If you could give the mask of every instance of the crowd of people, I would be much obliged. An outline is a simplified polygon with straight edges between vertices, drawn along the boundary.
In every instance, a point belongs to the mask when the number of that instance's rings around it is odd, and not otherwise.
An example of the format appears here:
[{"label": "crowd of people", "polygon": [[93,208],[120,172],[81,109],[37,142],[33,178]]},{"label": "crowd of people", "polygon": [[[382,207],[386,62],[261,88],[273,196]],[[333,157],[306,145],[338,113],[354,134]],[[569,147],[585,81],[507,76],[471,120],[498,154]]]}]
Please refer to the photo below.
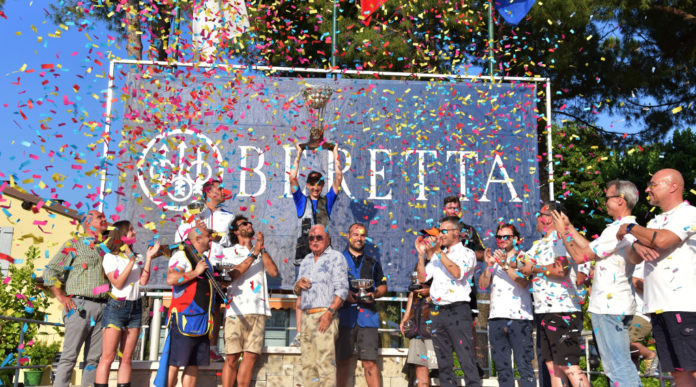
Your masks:
[{"label": "crowd of people", "polygon": [[[544,202],[535,217],[539,238],[525,251],[516,225],[501,222],[495,229],[495,247],[486,249],[474,228],[462,222],[459,197],[446,197],[439,226],[421,230],[414,242],[417,263],[411,275],[412,286],[399,330],[410,340],[407,362],[413,368],[414,384],[427,387],[434,372],[441,386],[456,386],[454,353],[467,386],[480,386],[486,372],[477,353],[490,351],[497,371],[499,386],[537,386],[590,386],[580,366],[585,274],[592,273],[588,312],[605,374],[615,386],[640,386],[639,361],[644,358],[649,375],[658,367],[671,373],[677,386],[696,386],[696,301],[689,296],[696,294],[696,208],[683,200],[684,182],[678,170],[666,169],[654,173],[646,190],[650,203],[662,211],[642,227],[631,213],[640,195],[634,183],[620,179],[609,182],[605,189],[605,209],[612,221],[595,240],[579,232],[559,202]],[[222,357],[216,347],[219,327],[224,327],[223,386],[250,386],[255,363],[262,354],[266,319],[271,316],[266,276],[278,276],[276,264],[264,245],[264,237],[245,216],[229,213],[221,207],[226,197],[222,182],[211,180],[202,187],[206,205],[190,215],[177,231],[178,247],[171,250],[165,281],[172,287],[167,340],[158,377],[163,385],[176,386],[179,370],[183,366],[182,386],[196,386],[198,368]],[[301,192],[296,171],[291,178],[298,219],[297,271],[294,285],[303,386],[346,386],[353,356],[362,362],[368,387],[381,386],[378,356],[380,323],[375,302],[389,291],[380,261],[366,254],[367,226],[356,222],[347,229],[348,245],[344,251],[333,250],[328,228],[332,206],[340,190],[340,165],[335,151],[336,178],[327,196],[322,196],[324,177],[316,171],[307,176],[307,197]],[[152,259],[166,249],[153,242],[142,257],[133,250],[137,236],[130,222],[121,221],[109,226],[103,213],[91,210],[83,219],[84,234],[65,243],[44,271],[45,283],[64,308],[65,342],[56,373],[55,386],[68,386],[80,350],[84,347],[86,362],[82,378],[82,386],[106,387],[112,362],[121,354],[117,379],[118,387],[130,387],[131,357],[138,339],[142,312],[140,287],[149,281]],[[476,326],[489,331],[487,344],[477,339]],[[653,333],[657,352],[648,349],[644,339]],[[213,266],[229,267],[229,271],[215,279]],[[370,280],[359,290],[355,280]],[[294,167],[299,170],[300,148]]]}]

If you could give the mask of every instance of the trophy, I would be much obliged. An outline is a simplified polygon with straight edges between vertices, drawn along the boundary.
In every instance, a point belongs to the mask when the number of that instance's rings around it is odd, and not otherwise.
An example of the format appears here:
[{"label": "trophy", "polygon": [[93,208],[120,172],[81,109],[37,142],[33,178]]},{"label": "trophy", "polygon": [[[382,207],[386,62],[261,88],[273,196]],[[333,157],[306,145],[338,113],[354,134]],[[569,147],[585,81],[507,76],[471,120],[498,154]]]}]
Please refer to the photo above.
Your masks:
[{"label": "trophy", "polygon": [[411,285],[408,286],[408,290],[411,292],[411,291],[418,290],[422,288],[422,285],[420,284],[417,271],[413,271],[410,275]]},{"label": "trophy", "polygon": [[320,146],[324,149],[333,150],[335,144],[324,141],[324,121],[325,109],[334,91],[334,89],[327,85],[315,86],[307,85],[302,91],[310,118],[316,110],[316,119],[313,127],[310,127],[310,131],[309,142],[299,144],[302,149],[309,149],[313,150],[319,148]]},{"label": "trophy", "polygon": [[229,263],[220,263],[214,267],[214,271],[217,275],[217,279],[223,282],[232,282],[232,272],[236,266]]},{"label": "trophy", "polygon": [[370,279],[354,279],[350,281],[352,288],[359,289],[358,301],[363,302],[369,302],[373,301],[372,296],[367,293],[366,289],[371,288],[374,284],[374,280]]}]

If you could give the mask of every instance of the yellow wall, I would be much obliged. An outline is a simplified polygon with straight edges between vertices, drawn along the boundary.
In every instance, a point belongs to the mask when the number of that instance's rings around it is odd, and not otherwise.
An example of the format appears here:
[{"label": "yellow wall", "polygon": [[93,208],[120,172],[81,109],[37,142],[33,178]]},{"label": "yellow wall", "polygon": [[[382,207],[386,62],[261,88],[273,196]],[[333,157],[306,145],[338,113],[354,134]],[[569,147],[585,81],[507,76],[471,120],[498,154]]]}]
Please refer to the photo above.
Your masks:
[{"label": "yellow wall", "polygon": [[[21,207],[22,201],[5,193],[0,198],[0,205],[6,209],[12,215],[8,217],[4,211],[0,211],[0,227],[9,226],[13,228],[12,244],[10,254],[14,259],[25,259],[24,255],[28,248],[33,245],[39,249],[40,256],[35,263],[35,272],[37,276],[42,276],[44,268],[61,247],[64,242],[71,238],[72,233],[78,230],[79,222],[66,215],[42,208],[36,215],[30,210],[26,210]],[[48,321],[62,323],[62,306],[51,296],[51,305],[48,311]],[[43,337],[48,341],[57,340],[63,341],[61,337],[53,333],[54,329],[46,326],[40,331],[52,334]],[[34,221],[42,222],[46,220],[46,225],[37,226]],[[75,372],[77,377],[79,381],[79,372]],[[48,297],[51,291],[46,290]]]}]

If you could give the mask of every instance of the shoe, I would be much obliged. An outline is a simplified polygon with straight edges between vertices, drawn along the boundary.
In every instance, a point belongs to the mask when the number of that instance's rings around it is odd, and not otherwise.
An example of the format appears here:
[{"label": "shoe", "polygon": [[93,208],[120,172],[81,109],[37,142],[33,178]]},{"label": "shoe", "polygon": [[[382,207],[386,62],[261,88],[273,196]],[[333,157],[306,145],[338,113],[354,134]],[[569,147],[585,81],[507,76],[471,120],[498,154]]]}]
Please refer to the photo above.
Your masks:
[{"label": "shoe", "polygon": [[646,359],[646,366],[644,374],[646,376],[658,376],[659,372],[658,370],[659,366],[659,360],[657,354],[656,356],[650,359]]},{"label": "shoe", "polygon": [[215,348],[211,348],[209,353],[210,359],[213,362],[223,362],[224,360],[223,356],[221,356],[219,352]]},{"label": "shoe", "polygon": [[290,345],[290,347],[300,347],[301,345],[300,340],[300,336],[298,333],[294,338],[294,339]]}]

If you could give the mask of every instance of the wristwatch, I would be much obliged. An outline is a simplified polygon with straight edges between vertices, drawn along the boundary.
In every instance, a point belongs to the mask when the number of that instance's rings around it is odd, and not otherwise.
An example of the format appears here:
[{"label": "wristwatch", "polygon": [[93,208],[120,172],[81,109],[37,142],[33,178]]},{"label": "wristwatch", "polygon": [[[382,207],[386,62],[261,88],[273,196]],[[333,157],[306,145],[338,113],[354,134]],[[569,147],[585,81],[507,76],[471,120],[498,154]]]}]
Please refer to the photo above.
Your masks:
[{"label": "wristwatch", "polygon": [[336,311],[333,308],[329,307],[327,309],[332,315],[336,315]]},{"label": "wristwatch", "polygon": [[629,234],[630,234],[633,227],[636,226],[636,223],[632,223],[628,225],[626,229],[626,233]]},{"label": "wristwatch", "polygon": [[249,257],[253,257],[251,258],[254,259],[254,260],[258,258],[258,255],[251,253],[250,252]]}]

